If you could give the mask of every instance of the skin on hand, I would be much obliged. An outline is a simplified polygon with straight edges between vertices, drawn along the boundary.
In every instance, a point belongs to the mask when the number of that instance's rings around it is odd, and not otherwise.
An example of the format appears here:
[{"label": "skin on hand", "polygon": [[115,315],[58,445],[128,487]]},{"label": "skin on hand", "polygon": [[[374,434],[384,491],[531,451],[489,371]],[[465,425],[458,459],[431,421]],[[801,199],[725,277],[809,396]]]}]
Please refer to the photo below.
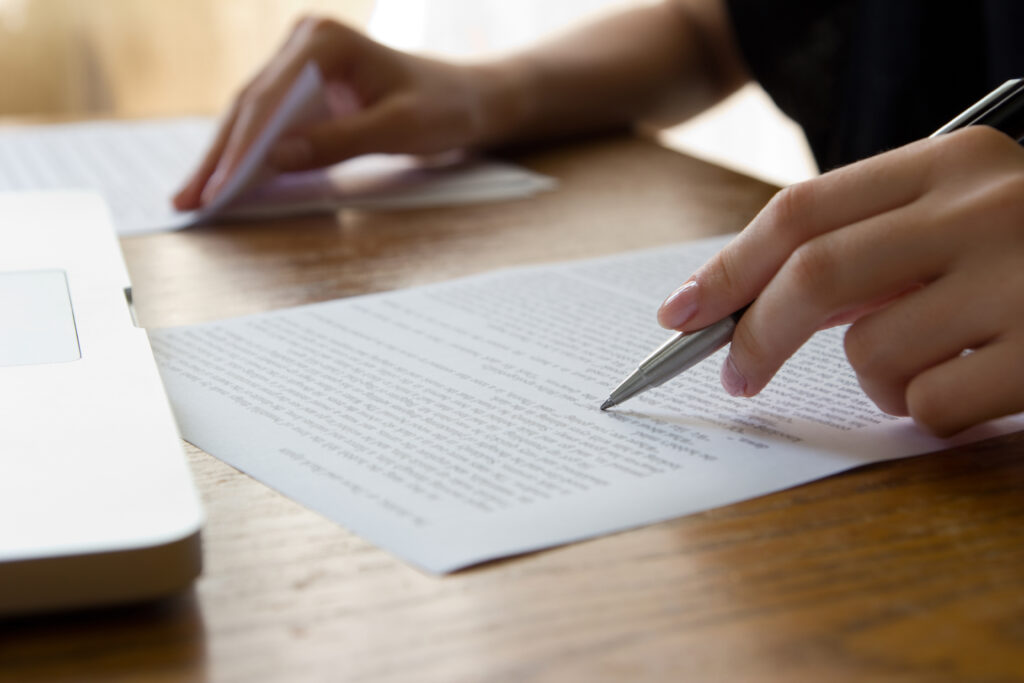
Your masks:
[{"label": "skin on hand", "polygon": [[337,22],[316,18],[302,19],[280,50],[238,96],[222,122],[213,143],[199,167],[173,199],[175,207],[183,211],[209,203],[240,163],[305,64],[311,60],[317,63],[327,84],[329,104],[332,89],[348,97],[347,111],[309,129],[295,132],[279,141],[269,152],[268,162],[279,171],[292,171],[324,166],[369,152],[429,154],[473,144],[481,136],[478,88],[472,81],[483,76],[477,69],[434,61],[392,50]]},{"label": "skin on hand", "polygon": [[666,0],[658,4],[638,6],[594,21],[528,49],[490,62],[458,64],[427,59],[388,48],[347,27],[327,19],[311,18],[301,21],[281,49],[242,91],[228,111],[212,145],[198,169],[172,201],[180,211],[208,204],[235,170],[305,64],[311,59],[318,65],[330,92],[344,92],[351,104],[328,121],[310,129],[292,132],[273,147],[267,161],[279,171],[301,170],[332,164],[361,154],[377,152],[431,154],[462,148],[483,148],[625,126],[645,117],[657,117],[666,123],[707,107],[742,85],[748,78],[733,37],[723,0]]},{"label": "skin on hand", "polygon": [[865,393],[886,413],[910,417],[938,436],[949,436],[975,424],[1024,410],[1024,150],[1005,134],[980,125],[941,137],[919,141],[784,189],[775,196],[747,228],[663,303],[658,315],[663,326],[684,331],[697,330],[754,301],[738,325],[722,373],[723,386],[734,396],[753,396],[763,389],[783,364],[815,331],[838,322],[853,322],[845,337],[845,351]]}]

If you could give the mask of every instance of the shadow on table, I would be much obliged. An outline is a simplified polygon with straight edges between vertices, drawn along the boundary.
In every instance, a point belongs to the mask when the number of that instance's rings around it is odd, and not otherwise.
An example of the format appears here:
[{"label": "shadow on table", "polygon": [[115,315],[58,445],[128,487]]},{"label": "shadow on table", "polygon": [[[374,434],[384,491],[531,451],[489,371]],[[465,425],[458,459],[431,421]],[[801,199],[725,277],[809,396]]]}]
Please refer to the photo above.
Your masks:
[{"label": "shadow on table", "polygon": [[122,607],[22,617],[0,620],[0,681],[106,680],[205,680],[204,667],[206,658],[204,625],[196,596],[193,589],[180,595],[155,602]]}]

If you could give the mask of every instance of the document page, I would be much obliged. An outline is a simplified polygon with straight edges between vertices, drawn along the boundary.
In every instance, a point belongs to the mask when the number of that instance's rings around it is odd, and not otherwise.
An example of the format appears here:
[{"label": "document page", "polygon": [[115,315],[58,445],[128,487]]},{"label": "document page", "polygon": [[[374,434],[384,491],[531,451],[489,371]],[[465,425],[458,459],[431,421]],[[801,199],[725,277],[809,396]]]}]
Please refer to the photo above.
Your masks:
[{"label": "document page", "polygon": [[229,205],[204,213],[175,211],[169,201],[197,165],[216,129],[213,120],[205,118],[177,118],[116,122],[110,121],[0,128],[0,192],[35,190],[85,189],[100,193],[108,203],[119,235],[132,235],[185,228],[216,214],[231,219],[257,219],[309,213],[328,213],[344,207],[395,209],[514,199],[554,188],[555,180],[513,164],[487,159],[462,159],[422,160],[406,155],[367,155],[323,170],[289,174],[258,184]]},{"label": "document page", "polygon": [[[843,356],[841,328],[818,334],[791,360],[763,394],[750,400],[729,397],[717,382],[724,351],[668,383],[604,413],[597,407],[642,357],[669,335],[655,324],[654,313],[662,298],[726,242],[716,239],[595,260],[507,270],[431,286],[329,302],[188,327],[151,330],[151,341],[185,439],[417,566],[436,573],[697,512],[789,487],[866,463],[936,450],[952,444],[924,434],[908,420],[885,416],[864,397]],[[1019,415],[960,435],[961,442],[1024,428]]]},{"label": "document page", "polygon": [[119,234],[126,235],[174,229],[191,224],[193,216],[176,212],[169,201],[199,160],[214,132],[212,121],[204,118],[179,118],[175,119],[113,122],[109,121],[0,128],[0,192],[79,189],[97,192],[106,200]]},{"label": "document page", "polygon": [[404,155],[367,155],[324,169],[275,176],[264,160],[275,141],[289,132],[330,116],[326,103],[324,83],[316,66],[310,62],[300,73],[230,179],[210,204],[194,212],[175,212],[170,199],[197,166],[216,131],[211,119],[195,118],[0,128],[0,191],[83,189],[98,192],[106,199],[119,234],[127,235],[183,228],[215,218],[256,219],[304,213],[331,212],[346,206],[385,209],[458,204],[522,197],[553,188],[555,180],[512,164],[455,155],[430,160]]}]

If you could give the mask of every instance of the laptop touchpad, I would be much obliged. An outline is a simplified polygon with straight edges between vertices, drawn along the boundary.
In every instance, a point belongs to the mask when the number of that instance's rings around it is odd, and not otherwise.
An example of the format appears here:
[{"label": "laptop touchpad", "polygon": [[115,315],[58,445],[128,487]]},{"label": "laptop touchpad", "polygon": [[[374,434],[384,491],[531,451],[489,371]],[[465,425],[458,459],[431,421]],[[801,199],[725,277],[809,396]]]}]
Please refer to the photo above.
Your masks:
[{"label": "laptop touchpad", "polygon": [[26,365],[74,361],[81,358],[80,349],[65,271],[61,270],[38,270],[40,271],[0,272],[0,366]]}]

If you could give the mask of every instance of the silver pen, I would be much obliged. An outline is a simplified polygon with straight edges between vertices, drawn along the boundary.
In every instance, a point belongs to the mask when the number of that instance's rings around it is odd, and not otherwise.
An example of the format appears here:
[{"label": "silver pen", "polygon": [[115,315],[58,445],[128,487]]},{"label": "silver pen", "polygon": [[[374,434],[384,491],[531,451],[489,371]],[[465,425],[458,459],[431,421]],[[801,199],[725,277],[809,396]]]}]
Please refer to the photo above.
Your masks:
[{"label": "silver pen", "polygon": [[[601,410],[606,410],[646,390],[660,385],[702,361],[729,342],[740,318],[749,305],[704,328],[690,333],[677,333],[640,363],[636,370],[611,392],[610,396],[601,406]],[[974,125],[988,125],[1001,131],[1024,145],[1024,79],[1013,79],[1005,82],[930,136],[933,137]]]},{"label": "silver pen", "polygon": [[732,314],[699,330],[688,333],[679,333],[669,339],[641,362],[631,374],[611,392],[610,396],[601,406],[602,411],[621,403],[646,390],[660,385],[692,367],[726,345],[731,339],[736,326],[748,305]]}]

